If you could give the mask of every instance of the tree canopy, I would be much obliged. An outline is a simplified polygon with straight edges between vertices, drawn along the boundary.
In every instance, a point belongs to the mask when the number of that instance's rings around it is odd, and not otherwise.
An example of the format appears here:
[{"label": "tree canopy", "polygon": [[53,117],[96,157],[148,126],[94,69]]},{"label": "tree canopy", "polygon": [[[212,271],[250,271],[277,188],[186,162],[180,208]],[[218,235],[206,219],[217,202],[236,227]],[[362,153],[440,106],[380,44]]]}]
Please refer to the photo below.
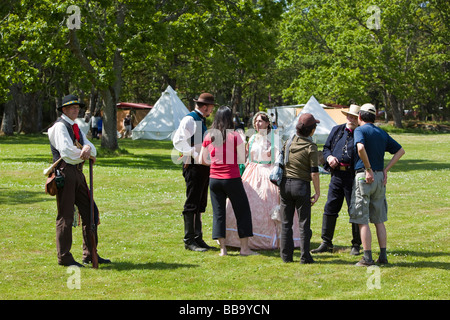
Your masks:
[{"label": "tree canopy", "polygon": [[275,105],[305,103],[312,94],[324,103],[344,104],[372,102],[392,116],[397,126],[401,126],[404,110],[417,110],[423,118],[430,115],[447,118],[450,106],[448,95],[449,41],[449,7],[445,1],[379,0],[375,6],[361,0],[291,0],[287,1],[249,0],[170,0],[137,0],[89,1],[9,0],[0,4],[0,68],[0,108],[3,134],[41,132],[57,118],[56,108],[65,94],[74,93],[84,99],[91,110],[102,109],[104,117],[104,133],[101,146],[114,150],[118,148],[116,129],[116,104],[121,101],[154,103],[168,84],[174,87],[186,104],[192,106],[192,99],[203,91],[216,94],[219,102],[245,114],[257,111],[259,106],[267,107]]}]

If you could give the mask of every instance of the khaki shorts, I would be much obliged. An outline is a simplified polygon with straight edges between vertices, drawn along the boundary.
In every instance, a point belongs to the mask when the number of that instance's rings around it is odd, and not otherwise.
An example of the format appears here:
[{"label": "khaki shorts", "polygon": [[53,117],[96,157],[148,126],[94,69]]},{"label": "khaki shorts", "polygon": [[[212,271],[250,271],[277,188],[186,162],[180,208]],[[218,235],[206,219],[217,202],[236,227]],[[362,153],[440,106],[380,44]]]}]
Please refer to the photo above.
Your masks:
[{"label": "khaki shorts", "polygon": [[383,183],[384,177],[383,171],[376,171],[374,174],[374,182],[370,184],[365,182],[365,172],[357,173],[355,177],[352,193],[351,205],[349,209],[350,223],[362,224],[375,223],[381,223],[387,221],[387,204],[385,195],[386,191],[386,187]]}]

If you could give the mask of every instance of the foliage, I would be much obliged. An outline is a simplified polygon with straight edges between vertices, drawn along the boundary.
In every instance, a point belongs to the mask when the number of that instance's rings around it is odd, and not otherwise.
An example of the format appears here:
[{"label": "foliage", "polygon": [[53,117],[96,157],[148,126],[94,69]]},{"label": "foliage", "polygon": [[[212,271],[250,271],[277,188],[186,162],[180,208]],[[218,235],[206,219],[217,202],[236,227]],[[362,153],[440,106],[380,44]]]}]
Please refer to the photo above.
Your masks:
[{"label": "foliage", "polygon": [[362,104],[368,101],[385,108],[393,115],[396,125],[400,127],[403,111],[406,106],[418,103],[422,105],[433,105],[434,112],[439,112],[439,107],[448,106],[449,100],[442,92],[448,91],[448,64],[449,56],[448,45],[450,41],[445,20],[449,9],[437,1],[378,1],[376,6],[372,6],[366,1],[321,1],[295,0],[284,16],[280,40],[281,53],[277,60],[279,67],[285,70],[295,69],[283,94],[296,102],[307,101],[313,92],[320,101],[348,105],[353,102]]},{"label": "foliage", "polygon": [[[112,150],[119,148],[116,136],[116,102],[123,101],[154,103],[168,84],[173,86],[187,105],[193,108],[192,99],[205,90],[214,93],[221,104],[228,104],[245,115],[257,110],[261,104],[266,108],[270,106],[303,103],[313,94],[322,102],[343,104],[372,102],[392,116],[397,126],[401,126],[403,110],[417,110],[422,120],[431,114],[447,119],[450,106],[448,91],[449,32],[448,27],[449,6],[442,0],[426,1],[378,1],[373,10],[366,1],[291,0],[287,1],[247,0],[208,0],[170,1],[162,0],[140,1],[136,0],[86,1],[12,0],[0,4],[0,68],[0,104],[0,110],[3,114],[3,132],[12,134],[14,124],[16,132],[40,132],[56,119],[55,106],[64,94],[77,93],[94,109],[101,107],[105,115],[102,145]],[[79,29],[75,27],[77,11],[72,11],[70,5],[79,9]],[[380,25],[375,24],[378,13]],[[95,102],[97,95],[102,103]],[[31,126],[36,120],[40,125]]]}]

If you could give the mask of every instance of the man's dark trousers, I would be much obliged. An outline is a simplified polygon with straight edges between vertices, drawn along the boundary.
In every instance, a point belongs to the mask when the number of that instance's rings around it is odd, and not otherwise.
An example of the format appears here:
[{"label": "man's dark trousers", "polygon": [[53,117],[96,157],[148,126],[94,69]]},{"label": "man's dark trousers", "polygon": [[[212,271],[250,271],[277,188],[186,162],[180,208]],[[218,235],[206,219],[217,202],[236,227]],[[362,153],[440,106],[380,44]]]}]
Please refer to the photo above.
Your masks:
[{"label": "man's dark trousers", "polygon": [[[90,249],[93,247],[90,242],[91,238],[87,236],[91,224],[90,201],[89,190],[82,169],[82,164],[74,166],[64,163],[59,167],[65,177],[64,187],[58,190],[56,197],[58,213],[56,220],[56,241],[58,257],[58,263],[66,265],[71,263],[75,260],[70,252],[72,244],[72,226],[74,218],[74,205],[76,205],[81,216],[83,235],[83,258],[87,259],[91,257]],[[97,230],[95,230],[96,243],[98,241]]]},{"label": "man's dark trousers", "polygon": [[210,167],[198,164],[189,164],[183,167],[183,174],[186,184],[186,199],[183,211],[185,230],[184,242],[186,245],[195,244],[197,240],[202,241],[202,228],[201,213],[205,212],[207,204],[207,200],[209,181]]},{"label": "man's dark trousers", "polygon": [[[334,233],[337,217],[338,219],[338,214],[342,207],[344,199],[345,198],[348,208],[351,202],[352,187],[354,178],[354,173],[350,170],[344,171],[334,170],[330,181],[327,199],[324,209],[323,225],[322,230],[322,239],[327,245],[332,246],[332,240]],[[352,223],[352,246],[361,246],[361,241],[358,226]]]}]

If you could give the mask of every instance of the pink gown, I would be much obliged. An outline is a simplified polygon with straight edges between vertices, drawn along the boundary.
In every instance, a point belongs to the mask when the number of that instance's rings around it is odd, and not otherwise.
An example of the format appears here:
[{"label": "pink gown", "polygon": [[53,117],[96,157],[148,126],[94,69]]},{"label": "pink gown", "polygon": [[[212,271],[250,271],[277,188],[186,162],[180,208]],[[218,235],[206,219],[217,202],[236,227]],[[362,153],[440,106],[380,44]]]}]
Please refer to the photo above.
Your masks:
[{"label": "pink gown", "polygon": [[[271,135],[270,133],[266,136],[255,134],[249,139],[249,155],[246,168],[242,176],[243,185],[248,197],[252,215],[253,237],[249,237],[249,245],[250,249],[258,249],[267,250],[279,248],[280,227],[281,227],[279,215],[279,188],[269,181],[269,176],[270,172],[273,167],[273,163],[278,150],[272,146],[270,139]],[[240,247],[240,240],[237,232],[236,221],[232,206],[229,200],[227,200],[226,215],[226,237],[225,242],[228,247]],[[295,213],[293,229],[294,241],[295,248],[299,246],[299,240],[298,217]]]}]

